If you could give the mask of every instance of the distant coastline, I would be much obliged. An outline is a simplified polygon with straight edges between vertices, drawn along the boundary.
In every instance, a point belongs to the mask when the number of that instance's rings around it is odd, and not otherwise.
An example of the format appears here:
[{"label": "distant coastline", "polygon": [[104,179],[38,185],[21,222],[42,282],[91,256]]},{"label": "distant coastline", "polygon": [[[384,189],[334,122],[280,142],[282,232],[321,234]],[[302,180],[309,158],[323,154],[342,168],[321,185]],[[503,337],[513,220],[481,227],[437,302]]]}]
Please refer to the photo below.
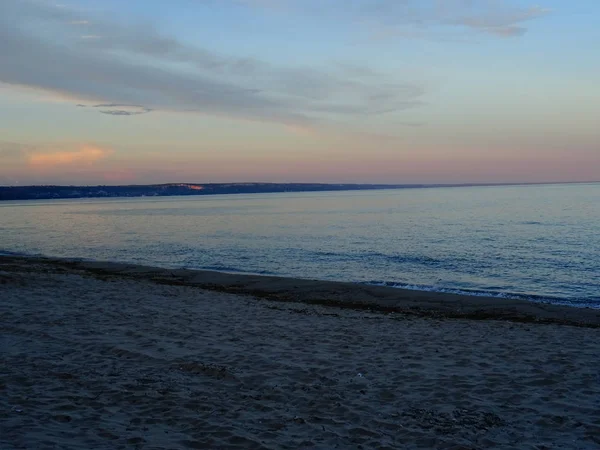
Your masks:
[{"label": "distant coastline", "polygon": [[454,184],[352,184],[306,183],[271,183],[248,182],[244,183],[178,183],[139,185],[108,185],[86,186],[37,185],[25,186],[0,186],[0,201],[21,200],[66,199],[89,198],[148,197],[178,196],[269,193],[295,192],[355,191],[362,190],[403,189],[453,187],[530,185],[553,184],[575,184],[566,182],[560,183],[488,183],[484,184],[476,183]]}]

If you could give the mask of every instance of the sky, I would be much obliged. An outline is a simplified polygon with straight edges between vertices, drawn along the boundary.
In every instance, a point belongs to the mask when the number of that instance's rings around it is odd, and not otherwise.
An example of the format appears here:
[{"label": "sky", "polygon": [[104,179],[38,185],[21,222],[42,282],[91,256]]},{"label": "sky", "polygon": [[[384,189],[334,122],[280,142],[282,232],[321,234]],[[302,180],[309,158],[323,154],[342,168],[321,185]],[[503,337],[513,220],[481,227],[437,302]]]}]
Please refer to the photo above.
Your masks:
[{"label": "sky", "polygon": [[191,182],[470,183],[600,181],[600,27],[600,1],[591,0],[467,0],[0,0],[0,185],[57,184],[137,184]]}]

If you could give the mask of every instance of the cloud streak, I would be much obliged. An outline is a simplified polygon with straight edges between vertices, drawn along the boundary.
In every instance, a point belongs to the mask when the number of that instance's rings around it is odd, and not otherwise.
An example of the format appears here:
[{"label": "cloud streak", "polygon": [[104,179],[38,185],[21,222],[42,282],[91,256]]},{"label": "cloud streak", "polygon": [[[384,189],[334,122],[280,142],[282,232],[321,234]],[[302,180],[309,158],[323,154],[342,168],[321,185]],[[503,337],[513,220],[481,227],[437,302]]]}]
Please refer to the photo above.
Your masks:
[{"label": "cloud streak", "polygon": [[525,22],[547,15],[551,11],[539,6],[521,7],[508,0],[346,0],[342,9],[338,0],[271,0],[267,2],[260,0],[245,0],[241,3],[251,7],[307,14],[314,17],[348,21],[366,24],[379,35],[424,38],[431,36],[432,30],[438,28],[459,32],[465,30],[479,32],[502,37],[513,37],[526,33]]},{"label": "cloud streak", "polygon": [[[0,5],[0,82],[52,93],[57,97],[72,99],[75,105],[92,105],[96,112],[117,117],[143,115],[155,110],[199,113],[217,116],[279,123],[291,127],[309,128],[343,124],[354,120],[409,110],[424,105],[425,85],[412,81],[395,81],[364,66],[335,64],[326,69],[280,66],[253,58],[220,54],[161,33],[151,25],[123,24],[88,13],[88,17],[64,5],[58,7],[42,0],[1,0]],[[222,0],[247,7],[308,14],[316,20],[336,20],[348,25],[367,24],[381,36],[405,36],[422,37],[435,28],[462,30],[504,37],[517,36],[526,32],[523,22],[546,15],[547,11],[539,7],[519,8],[501,0],[349,0],[340,9],[340,2],[331,0]]]},{"label": "cloud streak", "polygon": [[456,23],[465,27],[503,37],[512,37],[524,34],[527,30],[522,24],[527,21],[541,17],[549,13],[549,10],[538,6],[522,9],[503,7],[505,8],[491,10],[479,15],[475,14],[466,15],[457,19]]},{"label": "cloud streak", "polygon": [[[142,115],[153,110],[192,112],[281,123],[287,125],[308,127],[330,122],[339,123],[353,117],[368,116],[409,109],[420,105],[425,91],[418,83],[396,83],[348,72],[336,67],[326,71],[309,68],[280,67],[250,58],[225,56],[184,43],[172,37],[165,36],[150,26],[123,25],[94,18],[83,18],[73,10],[33,0],[3,0],[0,4],[0,53],[3,59],[0,68],[0,81],[9,84],[29,87],[61,94],[78,100],[79,104],[96,103],[113,107],[97,109],[102,113],[117,116]],[[86,36],[99,36],[95,39],[80,39],[82,26],[86,26]],[[45,25],[32,29],[27,25],[33,22]],[[134,110],[123,105],[143,105]]]},{"label": "cloud streak", "polygon": [[[112,103],[108,104],[98,104],[89,106],[92,108],[96,108],[100,113],[109,115],[120,116],[130,116],[137,115],[146,114],[152,111],[152,109],[141,105],[135,105],[121,104]],[[78,104],[75,106],[82,108],[89,107],[83,104]]]}]

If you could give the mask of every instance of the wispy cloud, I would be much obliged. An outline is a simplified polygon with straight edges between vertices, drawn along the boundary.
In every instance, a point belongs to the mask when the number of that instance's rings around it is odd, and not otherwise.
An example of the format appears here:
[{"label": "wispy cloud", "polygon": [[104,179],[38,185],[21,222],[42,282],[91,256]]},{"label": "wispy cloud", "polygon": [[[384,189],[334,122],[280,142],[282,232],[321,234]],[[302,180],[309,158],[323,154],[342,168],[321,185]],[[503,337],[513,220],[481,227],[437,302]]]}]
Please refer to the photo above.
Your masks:
[{"label": "wispy cloud", "polygon": [[[92,110],[112,116],[135,116],[157,110],[189,112],[279,123],[300,129],[314,128],[324,124],[342,124],[356,119],[409,110],[424,105],[425,84],[395,74],[391,77],[376,72],[364,65],[332,63],[329,67],[292,67],[278,65],[254,58],[221,54],[166,35],[149,25],[122,23],[63,5],[59,7],[43,0],[0,0],[0,82],[50,93],[53,98],[69,99],[79,105],[105,105]],[[316,21],[334,20],[348,26],[366,25],[377,36],[422,38],[437,32],[484,34],[506,37],[518,36],[526,31],[525,22],[545,15],[549,11],[540,7],[521,8],[507,0],[348,0],[344,2],[331,0],[221,0],[252,8],[307,14]]]},{"label": "wispy cloud", "polygon": [[510,0],[345,0],[342,8],[339,0],[243,0],[243,4],[253,7],[307,14],[324,19],[365,24],[379,36],[422,38],[438,36],[441,30],[460,32],[464,29],[504,37],[514,37],[526,32],[525,22],[547,15],[551,10],[539,6],[523,7]]},{"label": "wispy cloud", "polygon": [[[77,99],[76,103],[113,104],[111,109],[97,108],[101,113],[124,116],[162,110],[186,112],[195,111],[203,113],[307,127],[332,121],[338,123],[352,117],[374,115],[413,108],[420,105],[425,92],[423,86],[414,82],[393,82],[383,77],[363,76],[358,69],[351,73],[336,65],[328,69],[278,66],[252,58],[223,55],[185,43],[173,37],[163,35],[153,27],[131,24],[123,25],[96,17],[84,18],[77,12],[66,7],[57,8],[45,2],[33,0],[1,0],[0,5],[0,53],[3,59],[0,68],[0,82],[48,91]],[[81,39],[81,26],[65,28],[64,23],[87,21],[85,36],[98,38]],[[144,105],[134,112],[119,105]],[[44,23],[43,27],[29,28],[31,22]]]},{"label": "wispy cloud", "polygon": [[478,14],[472,12],[456,19],[456,24],[464,26],[469,28],[504,37],[509,37],[518,36],[524,34],[527,30],[522,24],[527,21],[541,17],[549,13],[548,9],[537,6],[523,9],[505,7],[503,8],[497,8],[482,12]]}]

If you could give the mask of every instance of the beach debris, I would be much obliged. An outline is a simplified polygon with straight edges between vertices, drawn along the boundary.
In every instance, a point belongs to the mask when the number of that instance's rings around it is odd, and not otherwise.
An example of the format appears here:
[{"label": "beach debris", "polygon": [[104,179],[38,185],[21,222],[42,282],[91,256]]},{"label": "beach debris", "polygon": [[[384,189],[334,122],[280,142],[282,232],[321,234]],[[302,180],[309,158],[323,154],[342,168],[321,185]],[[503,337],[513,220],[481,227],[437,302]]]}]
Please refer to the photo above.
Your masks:
[{"label": "beach debris", "polygon": [[357,375],[357,377],[360,377],[361,378],[365,376],[363,374],[359,372]]}]

